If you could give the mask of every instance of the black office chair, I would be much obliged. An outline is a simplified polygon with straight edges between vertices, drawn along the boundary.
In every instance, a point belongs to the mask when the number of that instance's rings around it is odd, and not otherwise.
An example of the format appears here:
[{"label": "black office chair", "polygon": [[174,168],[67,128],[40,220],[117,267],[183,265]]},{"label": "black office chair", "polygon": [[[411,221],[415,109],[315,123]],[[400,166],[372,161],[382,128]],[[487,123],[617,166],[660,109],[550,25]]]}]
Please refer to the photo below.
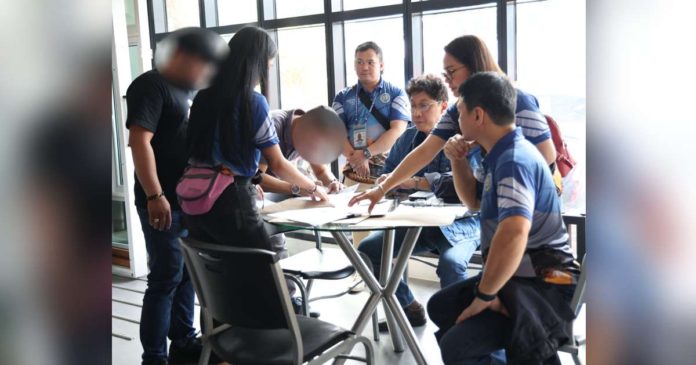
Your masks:
[{"label": "black office chair", "polygon": [[[373,349],[369,340],[350,331],[313,318],[294,314],[277,254],[266,250],[217,245],[182,238],[182,246],[187,267],[200,304],[203,320],[202,329],[203,351],[198,364],[208,364],[211,349],[224,360],[236,365],[277,365],[322,364],[333,358],[343,358],[363,361],[370,365],[374,363]],[[362,358],[346,355],[358,343],[365,345],[366,357]],[[214,320],[222,324],[214,327]]]}]

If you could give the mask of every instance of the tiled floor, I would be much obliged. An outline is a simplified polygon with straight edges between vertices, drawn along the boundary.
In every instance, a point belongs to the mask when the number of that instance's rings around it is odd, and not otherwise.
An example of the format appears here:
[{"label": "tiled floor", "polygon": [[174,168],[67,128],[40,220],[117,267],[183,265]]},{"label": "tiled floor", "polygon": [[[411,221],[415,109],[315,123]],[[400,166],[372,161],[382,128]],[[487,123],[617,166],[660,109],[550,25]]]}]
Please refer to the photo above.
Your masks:
[{"label": "tiled floor", "polygon": [[[129,279],[114,276],[112,288],[112,365],[140,365],[141,346],[139,341],[138,330],[143,292],[146,287],[145,279]],[[324,300],[312,303],[312,309],[321,312],[321,319],[344,327],[349,328],[367,299],[366,292],[354,295],[347,295],[340,298]],[[379,341],[373,343],[376,355],[376,364],[416,364],[408,349],[401,353],[394,353],[391,342],[387,334],[382,334]],[[433,335],[436,328],[429,320],[426,326],[414,329],[429,364],[442,365],[437,344]],[[412,278],[410,285],[417,299],[425,305],[427,300],[439,287],[437,282]],[[347,286],[347,281],[317,281],[312,291],[312,296],[334,293]],[[288,244],[291,254],[312,247],[313,243],[289,239]],[[578,333],[584,333],[584,312],[577,321]],[[567,354],[561,354],[562,364],[573,364],[571,357]],[[372,338],[371,326],[367,325],[364,334],[367,338]],[[355,346],[354,355],[363,353],[362,346]],[[196,328],[200,328],[198,324],[198,306],[196,306]],[[360,364],[348,360],[347,364]],[[584,352],[580,357],[584,359]]]}]

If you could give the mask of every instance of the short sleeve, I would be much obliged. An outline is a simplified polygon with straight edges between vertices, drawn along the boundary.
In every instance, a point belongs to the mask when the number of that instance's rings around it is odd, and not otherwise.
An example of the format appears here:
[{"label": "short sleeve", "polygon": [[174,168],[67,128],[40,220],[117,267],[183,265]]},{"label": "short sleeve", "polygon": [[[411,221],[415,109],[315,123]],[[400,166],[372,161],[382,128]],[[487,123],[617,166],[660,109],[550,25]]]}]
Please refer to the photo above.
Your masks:
[{"label": "short sleeve", "polygon": [[398,120],[402,120],[407,122],[411,122],[410,108],[410,104],[407,96],[403,90],[398,89],[398,94],[393,99],[391,103],[389,119],[391,121]]},{"label": "short sleeve", "polygon": [[497,182],[495,188],[496,188],[498,215],[499,222],[510,216],[523,216],[531,221],[534,212],[535,192],[534,178],[532,173],[525,164],[517,163],[512,161],[503,164],[497,168],[495,173]]},{"label": "short sleeve", "polygon": [[346,119],[344,111],[344,107],[343,103],[344,101],[343,92],[340,92],[335,96],[332,104],[332,108],[337,114],[342,121],[346,124]]},{"label": "short sleeve", "polygon": [[129,87],[126,94],[127,106],[127,112],[126,127],[129,128],[133,125],[138,125],[152,132],[156,132],[161,115],[164,101],[163,89],[150,78],[138,77]]},{"label": "short sleeve", "polygon": [[458,117],[458,113],[456,109],[456,104],[450,106],[435,127],[430,133],[442,139],[446,140],[458,133],[459,133]]},{"label": "short sleeve", "polygon": [[551,138],[551,134],[545,116],[540,112],[536,98],[520,91],[518,91],[518,95],[516,117],[516,125],[520,127],[525,138],[535,145],[545,141]]},{"label": "short sleeve", "polygon": [[253,124],[256,131],[254,139],[255,146],[259,149],[263,149],[278,144],[279,142],[275,128],[271,119],[270,109],[264,96],[260,94],[255,93],[254,102],[252,106],[253,120]]}]

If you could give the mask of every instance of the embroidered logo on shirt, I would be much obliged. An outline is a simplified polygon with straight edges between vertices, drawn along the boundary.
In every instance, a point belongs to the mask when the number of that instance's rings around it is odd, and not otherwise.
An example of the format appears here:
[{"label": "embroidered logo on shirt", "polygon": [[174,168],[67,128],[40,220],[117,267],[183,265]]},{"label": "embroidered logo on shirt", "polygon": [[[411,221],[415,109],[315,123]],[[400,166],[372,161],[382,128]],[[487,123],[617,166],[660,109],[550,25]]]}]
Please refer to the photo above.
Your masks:
[{"label": "embroidered logo on shirt", "polygon": [[391,98],[389,94],[387,93],[382,93],[379,98],[382,103],[386,104],[390,102]]}]

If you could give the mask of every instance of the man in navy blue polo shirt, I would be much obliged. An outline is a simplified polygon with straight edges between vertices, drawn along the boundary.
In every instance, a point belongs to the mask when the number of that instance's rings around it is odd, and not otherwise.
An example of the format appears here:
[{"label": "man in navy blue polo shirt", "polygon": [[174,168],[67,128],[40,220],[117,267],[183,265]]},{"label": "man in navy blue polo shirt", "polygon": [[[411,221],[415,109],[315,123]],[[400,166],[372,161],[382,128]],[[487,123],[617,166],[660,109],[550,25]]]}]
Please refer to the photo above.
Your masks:
[{"label": "man in navy blue polo shirt", "polygon": [[[458,104],[460,135],[451,136],[445,147],[445,154],[451,160],[457,194],[466,205],[473,208],[480,207],[481,249],[484,259],[483,275],[449,286],[435,294],[428,303],[428,314],[440,330],[436,333],[445,364],[489,364],[492,360],[491,353],[504,348],[509,362],[520,363],[559,364],[556,350],[568,337],[565,324],[574,316],[568,305],[575,286],[578,269],[569,245],[569,238],[561,216],[559,200],[547,163],[532,143],[523,136],[521,128],[515,125],[516,90],[505,76],[494,73],[486,72],[473,75],[460,87]],[[476,179],[470,161],[483,152],[481,182]]]}]

